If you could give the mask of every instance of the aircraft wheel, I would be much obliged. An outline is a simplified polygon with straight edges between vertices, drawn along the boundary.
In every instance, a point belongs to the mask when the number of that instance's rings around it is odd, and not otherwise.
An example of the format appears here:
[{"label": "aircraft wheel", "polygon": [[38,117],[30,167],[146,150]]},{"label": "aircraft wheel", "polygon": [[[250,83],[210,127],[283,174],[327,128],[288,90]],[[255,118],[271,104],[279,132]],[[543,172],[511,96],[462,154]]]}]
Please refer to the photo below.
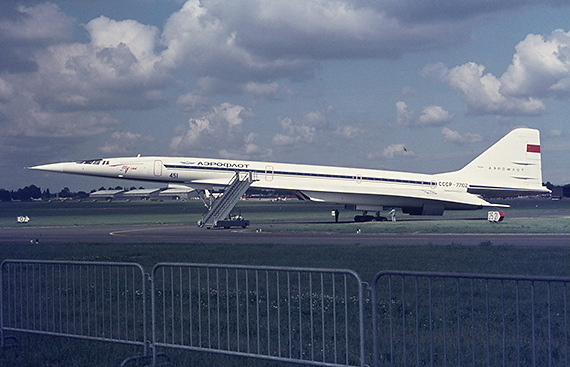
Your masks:
[{"label": "aircraft wheel", "polygon": [[376,220],[375,217],[374,217],[370,215],[358,215],[354,217],[354,221],[357,222],[368,222]]}]

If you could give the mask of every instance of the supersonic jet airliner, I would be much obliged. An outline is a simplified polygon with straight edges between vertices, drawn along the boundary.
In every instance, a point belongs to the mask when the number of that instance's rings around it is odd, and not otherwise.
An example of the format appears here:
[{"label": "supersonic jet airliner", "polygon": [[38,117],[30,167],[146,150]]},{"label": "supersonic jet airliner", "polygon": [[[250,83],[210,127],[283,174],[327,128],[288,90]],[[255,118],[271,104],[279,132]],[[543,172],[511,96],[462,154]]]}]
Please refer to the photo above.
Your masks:
[{"label": "supersonic jet airliner", "polygon": [[242,185],[241,195],[249,186],[257,188],[290,190],[303,200],[344,205],[347,210],[378,211],[400,207],[403,212],[415,215],[442,215],[445,210],[459,210],[480,209],[486,207],[508,207],[504,205],[490,204],[486,198],[528,195],[541,195],[551,193],[542,184],[540,138],[538,129],[519,128],[512,131],[460,170],[452,172],[436,174],[423,174],[355,168],[218,159],[177,157],[140,157],[110,158],[48,164],[35,166],[30,169],[83,175],[167,183],[172,187],[185,186],[203,193],[213,192],[217,188],[231,188],[228,184],[232,178],[244,173],[250,176],[249,184]]}]

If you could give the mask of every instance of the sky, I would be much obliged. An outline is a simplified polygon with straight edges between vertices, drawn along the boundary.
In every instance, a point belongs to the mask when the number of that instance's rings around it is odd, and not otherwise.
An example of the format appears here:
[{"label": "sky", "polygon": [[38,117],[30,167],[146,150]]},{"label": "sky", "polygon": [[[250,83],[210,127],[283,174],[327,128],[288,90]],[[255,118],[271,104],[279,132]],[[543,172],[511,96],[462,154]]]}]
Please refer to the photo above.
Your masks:
[{"label": "sky", "polygon": [[120,185],[152,187],[145,184],[32,171],[24,167],[55,162],[137,155],[153,155],[236,159],[371,168],[427,173],[458,170],[514,128],[529,127],[541,130],[543,181],[561,185],[570,183],[570,2],[563,0],[215,0],[57,0],[50,2],[31,0],[0,1],[0,188],[12,190],[33,184],[53,192],[68,186],[73,192]]}]

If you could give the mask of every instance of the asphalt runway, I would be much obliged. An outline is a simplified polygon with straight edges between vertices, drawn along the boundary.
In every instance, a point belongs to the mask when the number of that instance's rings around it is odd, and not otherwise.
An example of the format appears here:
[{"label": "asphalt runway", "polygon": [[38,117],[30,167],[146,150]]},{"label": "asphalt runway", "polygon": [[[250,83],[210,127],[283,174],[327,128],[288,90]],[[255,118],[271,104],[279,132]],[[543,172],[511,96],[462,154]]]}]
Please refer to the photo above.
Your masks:
[{"label": "asphalt runway", "polygon": [[405,233],[372,234],[364,233],[342,234],[299,232],[301,233],[275,233],[236,229],[206,229],[191,225],[163,225],[82,226],[58,227],[17,227],[0,229],[0,244],[27,244],[37,241],[41,244],[74,243],[195,243],[258,244],[313,245],[352,245],[356,244],[373,246],[390,245],[478,245],[485,243],[523,247],[570,247],[570,234],[439,234]]}]

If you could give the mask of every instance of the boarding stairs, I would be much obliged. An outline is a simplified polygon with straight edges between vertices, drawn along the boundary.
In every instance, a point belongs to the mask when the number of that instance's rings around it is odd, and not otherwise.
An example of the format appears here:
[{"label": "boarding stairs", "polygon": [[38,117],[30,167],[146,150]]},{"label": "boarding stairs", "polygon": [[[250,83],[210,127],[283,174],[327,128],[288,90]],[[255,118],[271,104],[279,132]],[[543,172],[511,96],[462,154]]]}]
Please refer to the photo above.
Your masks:
[{"label": "boarding stairs", "polygon": [[[228,227],[232,225],[241,226],[246,226],[249,222],[242,219],[236,220],[234,224],[232,220],[225,220],[240,199],[254,181],[256,181],[252,171],[244,172],[236,171],[236,173],[222,194],[215,199],[208,207],[208,211],[203,215],[202,219],[198,222],[198,226],[207,228],[216,227]],[[219,224],[219,222],[223,222],[223,224]]]}]

